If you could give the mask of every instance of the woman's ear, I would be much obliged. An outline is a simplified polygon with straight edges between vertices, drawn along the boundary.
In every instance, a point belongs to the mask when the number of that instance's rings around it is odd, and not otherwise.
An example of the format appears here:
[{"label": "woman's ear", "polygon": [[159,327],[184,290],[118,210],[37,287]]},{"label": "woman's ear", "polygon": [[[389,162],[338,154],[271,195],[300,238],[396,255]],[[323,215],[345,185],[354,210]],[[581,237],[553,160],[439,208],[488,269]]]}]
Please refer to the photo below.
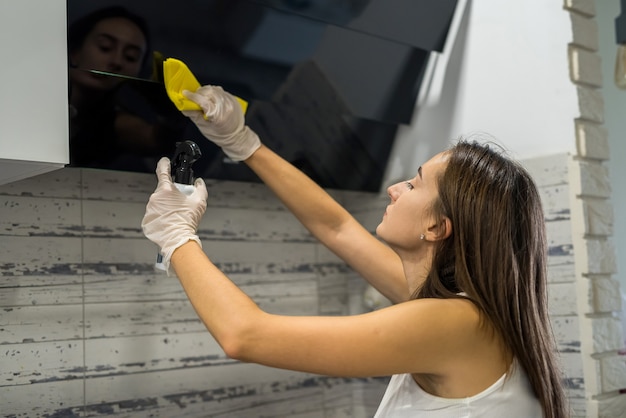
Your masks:
[{"label": "woman's ear", "polygon": [[437,241],[447,239],[452,233],[452,224],[449,218],[444,216],[435,223],[429,227],[425,238],[429,241]]}]

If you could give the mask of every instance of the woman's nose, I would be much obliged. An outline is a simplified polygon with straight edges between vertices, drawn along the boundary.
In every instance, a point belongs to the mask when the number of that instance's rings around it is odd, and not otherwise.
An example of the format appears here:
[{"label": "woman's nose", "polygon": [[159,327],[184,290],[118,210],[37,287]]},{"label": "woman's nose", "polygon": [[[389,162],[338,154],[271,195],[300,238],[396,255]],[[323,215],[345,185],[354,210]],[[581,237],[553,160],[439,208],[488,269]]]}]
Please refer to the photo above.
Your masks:
[{"label": "woman's nose", "polygon": [[397,183],[388,187],[387,190],[388,195],[392,201],[394,201],[399,197],[400,193],[398,185],[401,183]]},{"label": "woman's nose", "polygon": [[112,51],[112,52],[109,59],[109,64],[110,70],[114,71],[118,71],[122,68],[123,64],[123,51],[116,49]]}]

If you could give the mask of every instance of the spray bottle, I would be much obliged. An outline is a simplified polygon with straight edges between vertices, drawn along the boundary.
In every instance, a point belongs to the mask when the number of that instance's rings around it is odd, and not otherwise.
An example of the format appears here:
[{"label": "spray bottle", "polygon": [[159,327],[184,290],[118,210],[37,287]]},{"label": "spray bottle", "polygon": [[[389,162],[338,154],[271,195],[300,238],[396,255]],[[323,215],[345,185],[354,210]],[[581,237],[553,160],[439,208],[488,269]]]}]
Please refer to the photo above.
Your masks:
[{"label": "spray bottle", "polygon": [[[192,165],[196,161],[201,157],[201,152],[199,146],[193,141],[188,140],[176,143],[176,149],[171,160],[171,174],[176,188],[184,194],[189,195],[194,191],[194,180]],[[158,253],[155,269],[161,271],[167,271],[162,261],[162,255]]]}]

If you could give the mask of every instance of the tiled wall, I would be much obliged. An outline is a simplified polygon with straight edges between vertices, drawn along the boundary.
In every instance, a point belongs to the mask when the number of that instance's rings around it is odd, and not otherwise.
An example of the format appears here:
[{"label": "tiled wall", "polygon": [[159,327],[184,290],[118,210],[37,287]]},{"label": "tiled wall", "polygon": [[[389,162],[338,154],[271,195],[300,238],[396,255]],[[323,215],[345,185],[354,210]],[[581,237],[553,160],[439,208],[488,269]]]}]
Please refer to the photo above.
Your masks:
[{"label": "tiled wall", "polygon": [[[142,236],[140,224],[146,202],[155,185],[154,175],[73,169],[69,168],[0,187],[0,417],[84,416],[239,417],[275,416],[296,417],[371,417],[384,390],[386,379],[344,379],[323,377],[234,362],[226,357],[197,318],[177,280],[152,271],[157,248]],[[199,231],[205,249],[226,273],[266,311],[296,315],[331,315],[361,312],[363,285],[346,266],[318,244],[261,184],[209,182],[210,205]]]}]

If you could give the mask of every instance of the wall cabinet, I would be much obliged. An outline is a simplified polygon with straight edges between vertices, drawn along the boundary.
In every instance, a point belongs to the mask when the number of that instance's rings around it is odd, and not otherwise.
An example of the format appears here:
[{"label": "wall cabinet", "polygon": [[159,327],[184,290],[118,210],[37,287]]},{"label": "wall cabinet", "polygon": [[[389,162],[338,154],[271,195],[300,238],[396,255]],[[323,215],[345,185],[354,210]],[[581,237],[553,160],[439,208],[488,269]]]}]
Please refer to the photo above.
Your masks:
[{"label": "wall cabinet", "polygon": [[67,86],[66,0],[1,0],[0,5],[0,49],[2,56],[0,75],[0,185],[60,168],[69,162]]}]

